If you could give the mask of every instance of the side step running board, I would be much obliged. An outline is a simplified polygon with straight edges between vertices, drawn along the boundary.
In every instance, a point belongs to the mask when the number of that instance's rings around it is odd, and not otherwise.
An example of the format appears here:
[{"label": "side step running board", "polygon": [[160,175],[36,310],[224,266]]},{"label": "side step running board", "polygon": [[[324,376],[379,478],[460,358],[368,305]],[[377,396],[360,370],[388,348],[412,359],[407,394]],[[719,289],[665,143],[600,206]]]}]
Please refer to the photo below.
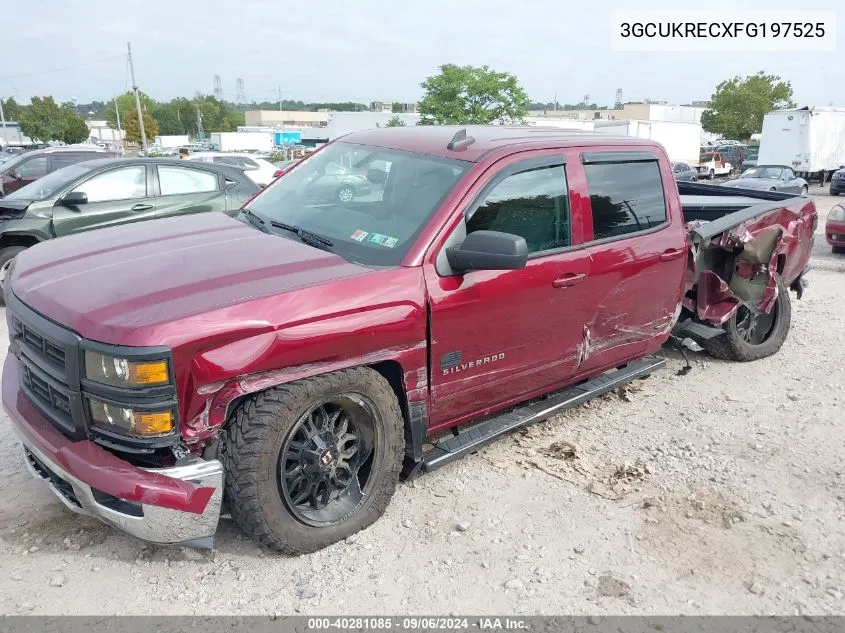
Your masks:
[{"label": "side step running board", "polygon": [[524,425],[543,420],[608,392],[635,379],[647,377],[655,371],[665,366],[665,359],[644,359],[633,362],[610,373],[603,374],[585,382],[551,394],[544,399],[512,410],[494,418],[470,427],[450,439],[440,442],[430,450],[423,453],[421,468],[422,472],[430,472],[455,460],[470,452],[474,451],[498,437]]}]

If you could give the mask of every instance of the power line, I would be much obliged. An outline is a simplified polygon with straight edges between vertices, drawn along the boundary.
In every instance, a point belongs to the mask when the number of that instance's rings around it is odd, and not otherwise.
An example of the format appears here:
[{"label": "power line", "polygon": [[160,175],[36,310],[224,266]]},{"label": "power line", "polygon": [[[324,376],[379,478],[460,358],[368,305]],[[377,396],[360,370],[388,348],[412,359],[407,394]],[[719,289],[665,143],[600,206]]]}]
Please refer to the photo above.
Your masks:
[{"label": "power line", "polygon": [[0,81],[29,77],[74,69],[95,64],[118,59],[124,59],[124,55],[115,56],[64,67],[30,73],[0,77]]}]

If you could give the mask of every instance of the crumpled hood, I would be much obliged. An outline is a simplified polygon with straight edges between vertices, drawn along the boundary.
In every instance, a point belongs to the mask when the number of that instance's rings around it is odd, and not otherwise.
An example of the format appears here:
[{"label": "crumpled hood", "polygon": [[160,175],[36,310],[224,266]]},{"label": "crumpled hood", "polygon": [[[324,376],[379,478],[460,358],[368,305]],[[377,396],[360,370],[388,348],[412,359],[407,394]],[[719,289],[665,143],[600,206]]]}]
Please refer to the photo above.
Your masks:
[{"label": "crumpled hood", "polygon": [[368,268],[350,263],[338,256],[286,238],[263,233],[221,213],[205,213],[137,223],[87,232],[42,243],[18,254],[10,281],[12,292],[25,304],[50,319],[92,340],[119,344],[134,330],[233,305],[254,299],[370,272]]}]

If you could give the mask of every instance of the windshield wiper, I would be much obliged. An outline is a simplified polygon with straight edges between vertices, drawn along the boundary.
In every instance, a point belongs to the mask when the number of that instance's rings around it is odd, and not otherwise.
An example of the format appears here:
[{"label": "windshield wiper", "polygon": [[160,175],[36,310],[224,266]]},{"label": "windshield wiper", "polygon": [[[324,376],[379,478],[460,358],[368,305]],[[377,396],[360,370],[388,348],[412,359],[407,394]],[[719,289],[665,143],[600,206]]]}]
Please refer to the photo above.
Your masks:
[{"label": "windshield wiper", "polygon": [[315,247],[325,250],[330,250],[334,245],[333,241],[319,234],[305,230],[297,226],[271,220],[269,223],[271,226],[291,232],[297,235],[301,241]]},{"label": "windshield wiper", "polygon": [[266,226],[266,221],[249,209],[244,207],[240,210],[247,218],[250,224],[251,224],[260,230],[266,233],[269,232]]}]

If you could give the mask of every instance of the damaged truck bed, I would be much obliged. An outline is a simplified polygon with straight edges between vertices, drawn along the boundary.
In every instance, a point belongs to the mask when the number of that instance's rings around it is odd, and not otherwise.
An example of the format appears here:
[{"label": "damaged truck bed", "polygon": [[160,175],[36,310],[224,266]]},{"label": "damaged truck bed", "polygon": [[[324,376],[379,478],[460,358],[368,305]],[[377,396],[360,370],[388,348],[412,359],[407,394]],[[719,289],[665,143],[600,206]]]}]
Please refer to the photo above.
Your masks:
[{"label": "damaged truck bed", "polygon": [[785,337],[788,326],[788,289],[794,290],[799,300],[807,283],[805,276],[818,220],[814,204],[810,199],[780,192],[728,189],[715,185],[679,181],[678,185],[687,232],[690,252],[681,317],[675,328],[675,334],[691,337],[717,356],[737,360],[749,360],[766,355],[747,349],[726,349],[729,342],[743,348],[742,342],[759,345],[776,335]]}]

